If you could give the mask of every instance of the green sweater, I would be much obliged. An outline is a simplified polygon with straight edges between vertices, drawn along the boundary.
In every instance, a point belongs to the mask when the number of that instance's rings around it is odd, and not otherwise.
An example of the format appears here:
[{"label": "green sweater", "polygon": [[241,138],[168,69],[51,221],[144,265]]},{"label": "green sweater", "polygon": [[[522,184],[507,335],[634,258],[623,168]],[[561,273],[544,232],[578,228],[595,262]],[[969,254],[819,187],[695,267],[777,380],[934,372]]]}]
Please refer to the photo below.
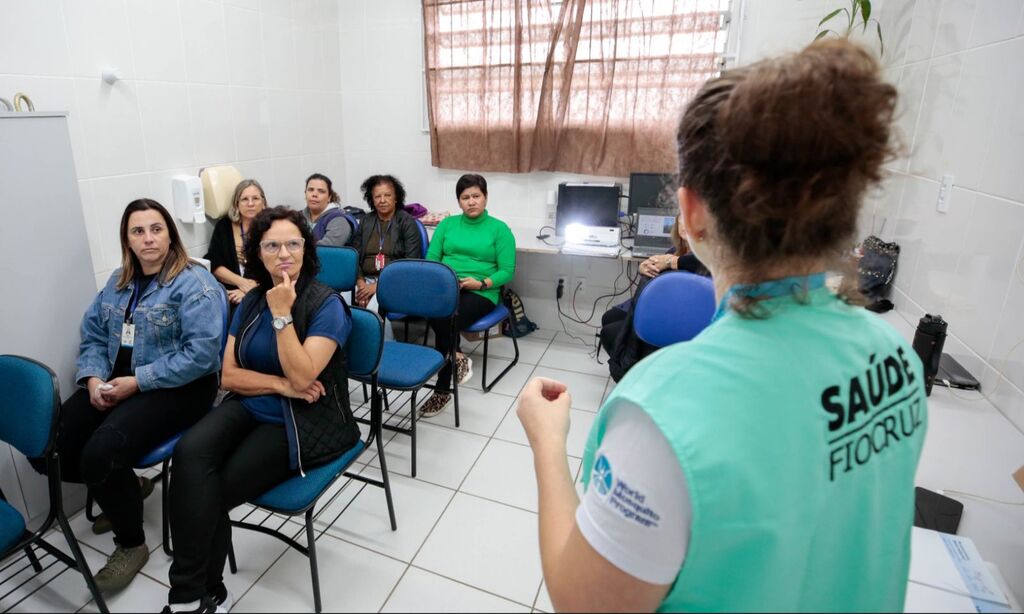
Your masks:
[{"label": "green sweater", "polygon": [[478,218],[472,219],[462,215],[445,218],[437,227],[429,244],[427,259],[448,265],[454,270],[459,278],[469,277],[481,281],[488,277],[492,283],[490,288],[474,292],[497,304],[500,297],[500,287],[513,279],[515,268],[515,239],[510,229],[504,222],[492,217],[485,210]]}]

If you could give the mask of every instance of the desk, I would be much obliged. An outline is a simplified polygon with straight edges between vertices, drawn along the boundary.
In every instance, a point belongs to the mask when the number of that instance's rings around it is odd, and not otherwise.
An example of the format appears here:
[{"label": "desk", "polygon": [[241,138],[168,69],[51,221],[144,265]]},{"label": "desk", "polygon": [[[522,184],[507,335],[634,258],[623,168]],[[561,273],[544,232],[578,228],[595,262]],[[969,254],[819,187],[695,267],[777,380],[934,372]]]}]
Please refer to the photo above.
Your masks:
[{"label": "desk", "polygon": [[[1024,495],[1011,476],[1024,462],[1024,436],[1001,412],[978,393],[935,386],[929,399],[929,426],[915,482],[919,486],[935,491],[954,490],[1010,502],[1024,502]],[[965,506],[958,534],[972,539],[984,559],[996,565],[1019,603],[1024,599],[1024,507],[996,503],[948,493]],[[914,328],[901,314],[893,311],[881,316],[909,339],[913,339]]]}]

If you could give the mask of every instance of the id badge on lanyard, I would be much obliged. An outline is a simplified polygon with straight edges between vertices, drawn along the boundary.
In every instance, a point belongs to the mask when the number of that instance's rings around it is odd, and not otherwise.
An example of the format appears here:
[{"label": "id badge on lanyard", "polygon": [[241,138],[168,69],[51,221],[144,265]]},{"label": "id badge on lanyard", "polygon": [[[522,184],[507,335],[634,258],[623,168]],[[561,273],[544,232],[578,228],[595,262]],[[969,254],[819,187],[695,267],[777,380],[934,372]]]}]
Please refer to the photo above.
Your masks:
[{"label": "id badge on lanyard", "polygon": [[142,294],[145,288],[140,286],[136,280],[133,294],[125,320],[122,326],[121,339],[121,346],[127,348],[134,348],[135,326],[133,322],[134,315]]},{"label": "id badge on lanyard", "polygon": [[383,250],[385,242],[385,233],[390,229],[391,223],[389,222],[388,226],[382,229],[380,223],[379,218],[376,223],[379,241],[379,250],[374,260],[375,269],[380,272],[385,266],[386,262]]}]

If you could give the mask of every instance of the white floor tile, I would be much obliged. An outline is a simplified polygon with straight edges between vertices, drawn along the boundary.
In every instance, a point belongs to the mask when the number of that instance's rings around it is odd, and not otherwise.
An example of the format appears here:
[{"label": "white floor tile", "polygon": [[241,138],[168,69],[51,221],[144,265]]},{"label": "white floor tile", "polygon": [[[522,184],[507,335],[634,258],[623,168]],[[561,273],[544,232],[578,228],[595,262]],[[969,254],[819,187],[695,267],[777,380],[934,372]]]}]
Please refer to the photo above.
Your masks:
[{"label": "white floor tile", "polygon": [[[366,485],[346,507],[338,502],[323,512],[315,525],[322,530],[328,522],[334,520],[327,532],[337,537],[363,546],[377,552],[405,561],[411,561],[425,540],[453,496],[454,491],[418,480],[392,474],[390,478],[398,531],[391,531],[384,490],[372,485]],[[362,473],[375,479],[380,479],[380,471],[376,468],[367,468]],[[353,486],[362,486],[361,482],[353,482]]]},{"label": "white floor tile", "polygon": [[[125,590],[113,595],[104,595],[107,607],[111,613],[128,612],[157,612],[167,603],[167,588],[140,573]],[[80,612],[99,612],[94,602],[91,601],[80,610]]]},{"label": "white floor tile", "polygon": [[578,344],[572,344],[560,343],[556,341],[551,344],[538,364],[544,367],[556,368],[608,378],[609,372],[607,364],[600,364],[587,353],[591,350]]},{"label": "white floor tile", "polygon": [[[485,394],[481,390],[469,388],[460,388],[459,393],[460,415],[460,430],[481,435],[488,437],[492,436],[506,414],[515,401],[515,397],[500,394],[494,391]],[[453,407],[428,420],[430,424],[455,428],[455,420]]]},{"label": "white floor tile", "polygon": [[[151,552],[158,548],[162,543],[162,510],[161,501],[162,485],[158,480],[154,485],[153,493],[144,502],[144,528],[147,544]],[[88,521],[83,510],[70,519],[71,526],[76,536],[81,543],[87,544],[108,555],[114,551],[113,533],[109,532],[102,535],[97,535],[92,532],[92,522]],[[101,511],[98,505],[94,504],[93,510],[97,515]]]},{"label": "white floor tile", "polygon": [[[2,576],[4,595],[0,601],[0,610],[15,612],[61,612],[76,611],[92,599],[83,576],[52,556],[36,548],[35,552],[45,570],[37,575],[25,557],[7,559]],[[82,551],[91,570],[94,574],[106,561],[106,556],[84,545]],[[62,534],[51,532],[47,538],[48,542],[70,556],[70,550]]]},{"label": "white floor tile", "polygon": [[[316,542],[323,610],[327,612],[362,612],[377,611],[383,604],[406,568],[406,564],[324,534]],[[290,612],[313,611],[314,603],[308,558],[290,548],[251,589],[234,605],[233,612]]]},{"label": "white floor tile", "polygon": [[604,393],[608,378],[599,376],[585,374],[546,367],[538,366],[534,372],[533,377],[546,377],[560,381],[568,386],[569,392],[572,397],[572,408],[595,412],[599,409]]},{"label": "white floor tile", "polygon": [[454,499],[414,561],[417,566],[523,604],[532,604],[542,577],[537,534],[537,515],[529,512],[459,493]]},{"label": "white floor tile", "polygon": [[[261,576],[281,555],[288,547],[278,539],[254,531],[232,527],[232,543],[234,548],[238,570],[237,574],[232,574],[226,562],[223,572],[224,582],[228,589],[236,598],[248,591]],[[169,584],[168,574],[172,560],[161,549],[151,554],[148,564],[142,569],[144,574],[164,584]],[[287,535],[297,539],[302,543],[305,539],[297,536],[302,530],[300,526],[287,522],[281,516],[265,521],[265,526],[280,530]],[[269,516],[264,510],[256,510],[244,520],[257,524]],[[239,519],[245,515],[245,508],[241,507],[232,512],[232,518]],[[168,589],[164,587],[162,597],[165,603]]]},{"label": "white floor tile", "polygon": [[386,612],[529,612],[530,608],[437,575],[411,566],[402,579],[381,611]]},{"label": "white floor tile", "polygon": [[[517,396],[535,369],[534,365],[520,362],[507,373],[494,387],[491,392],[513,397]],[[494,377],[504,369],[511,362],[507,359],[496,358],[489,360],[489,376]],[[466,387],[478,390],[483,390],[479,374],[474,374],[473,378]],[[478,368],[474,362],[474,372]]]},{"label": "white floor tile", "polygon": [[[518,339],[520,354],[519,363],[524,364],[537,364],[548,348],[551,340],[539,338],[532,335]],[[488,344],[488,358],[504,358],[510,360],[515,356],[515,349],[511,338],[502,336],[498,338],[491,338]],[[474,374],[482,373],[483,349],[482,341],[475,349],[472,355],[474,360]],[[489,374],[493,378],[499,371],[493,370],[489,359],[488,366]]]},{"label": "white floor tile", "polygon": [[[461,491],[531,511],[537,513],[537,488],[532,450],[526,446],[494,439],[490,441],[462,486]],[[570,470],[574,476],[580,461],[570,457],[569,462]]]},{"label": "white floor tile", "polygon": [[554,612],[555,610],[546,587],[546,582],[543,582],[534,607],[537,611],[549,612]]},{"label": "white floor tile", "polygon": [[[583,410],[570,409],[570,428],[567,440],[567,452],[570,457],[582,458],[584,448],[596,415],[595,413]],[[509,411],[494,435],[495,438],[525,445],[529,444],[526,434],[518,417],[514,411]]]},{"label": "white floor tile", "polygon": [[[453,489],[458,488],[488,441],[486,437],[433,425],[421,420],[417,425],[417,478],[427,482]],[[411,445],[411,437],[399,434],[386,445],[385,452],[389,472],[410,476]],[[375,467],[380,467],[375,453],[369,464]]]}]

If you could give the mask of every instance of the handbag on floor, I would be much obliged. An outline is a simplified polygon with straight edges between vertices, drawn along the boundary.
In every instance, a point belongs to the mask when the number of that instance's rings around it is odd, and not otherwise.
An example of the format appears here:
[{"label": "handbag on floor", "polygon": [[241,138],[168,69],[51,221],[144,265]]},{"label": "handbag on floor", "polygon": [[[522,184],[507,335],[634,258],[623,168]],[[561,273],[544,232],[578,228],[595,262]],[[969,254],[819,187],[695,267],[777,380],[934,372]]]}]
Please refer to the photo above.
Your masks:
[{"label": "handbag on floor", "polygon": [[876,236],[872,235],[864,240],[861,247],[861,255],[858,262],[859,280],[859,289],[869,302],[866,308],[877,313],[882,313],[892,309],[893,305],[889,299],[896,270],[900,247],[896,242],[886,242]]},{"label": "handbag on floor", "polygon": [[510,288],[506,287],[503,291],[502,299],[511,314],[511,318],[502,323],[502,334],[506,336],[512,336],[511,326],[515,326],[515,335],[517,338],[526,336],[539,328],[536,324],[527,318],[524,305],[521,298]]}]

